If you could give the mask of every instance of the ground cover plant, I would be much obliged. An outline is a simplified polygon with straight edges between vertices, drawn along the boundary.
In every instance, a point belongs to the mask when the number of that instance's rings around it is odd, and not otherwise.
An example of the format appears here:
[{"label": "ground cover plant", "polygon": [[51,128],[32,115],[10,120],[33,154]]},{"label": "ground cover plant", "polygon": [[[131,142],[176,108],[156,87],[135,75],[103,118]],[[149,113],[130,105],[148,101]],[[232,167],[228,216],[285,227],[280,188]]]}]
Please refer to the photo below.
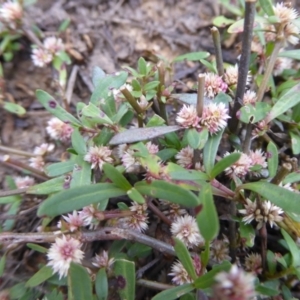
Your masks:
[{"label": "ground cover plant", "polygon": [[[55,79],[56,92],[52,95],[41,89],[36,90],[36,99],[53,116],[48,120],[46,130],[50,142],[44,142],[30,153],[17,149],[7,149],[7,155],[1,156],[1,162],[18,170],[22,176],[6,178],[7,189],[0,192],[3,215],[0,237],[1,249],[0,271],[3,288],[1,292],[3,299],[201,299],[299,299],[300,262],[299,247],[300,226],[299,185],[300,178],[298,160],[300,149],[299,124],[300,120],[299,75],[297,68],[300,22],[298,11],[288,3],[274,3],[270,0],[237,2],[223,0],[219,2],[230,12],[215,18],[211,32],[215,56],[204,50],[181,55],[170,61],[159,55],[150,61],[141,56],[133,67],[125,65],[116,73],[106,74],[100,66],[95,66],[92,73],[93,90],[88,102],[77,102],[76,106],[69,101],[67,79],[73,53],[59,36],[50,36],[41,40],[22,28],[22,2],[5,2],[0,9],[5,46],[6,59],[11,59],[18,47],[14,46],[18,38],[25,35],[33,42],[31,53],[32,63],[41,68],[52,68]],[[10,255],[21,248],[26,250],[29,258],[35,257],[34,273],[17,283],[10,278],[5,278]],[[179,90],[173,77],[174,68],[183,61],[200,62],[204,70],[186,93]],[[222,39],[229,39],[229,35],[241,35],[240,54],[235,65],[223,62]],[[38,226],[15,231],[19,210],[25,206],[38,221]],[[24,108],[2,97],[0,105],[7,111],[20,115],[26,112]],[[10,157],[13,152],[28,158],[28,163]],[[61,27],[63,32],[69,23],[64,22]]]}]

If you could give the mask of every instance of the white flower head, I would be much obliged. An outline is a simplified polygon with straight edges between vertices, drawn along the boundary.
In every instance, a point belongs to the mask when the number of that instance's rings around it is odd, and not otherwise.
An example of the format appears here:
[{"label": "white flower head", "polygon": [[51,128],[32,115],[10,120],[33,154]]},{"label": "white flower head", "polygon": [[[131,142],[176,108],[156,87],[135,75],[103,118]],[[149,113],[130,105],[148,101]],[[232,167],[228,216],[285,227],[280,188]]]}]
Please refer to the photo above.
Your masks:
[{"label": "white flower head", "polygon": [[298,17],[298,13],[297,10],[286,5],[282,2],[281,3],[277,3],[276,6],[273,6],[274,13],[279,19],[279,23],[284,24],[284,23],[288,23],[293,20],[294,20]]},{"label": "white flower head", "polygon": [[31,177],[27,176],[23,177],[16,177],[14,180],[16,185],[18,189],[27,188],[30,186],[33,186],[35,184],[35,180]]},{"label": "white flower head", "polygon": [[48,121],[48,125],[46,128],[46,130],[48,134],[51,138],[55,140],[59,140],[63,142],[67,142],[71,140],[71,136],[73,132],[74,129],[73,128],[70,124],[64,122],[55,117],[53,117]]},{"label": "white flower head", "polygon": [[35,155],[39,155],[42,156],[53,151],[55,146],[54,144],[43,143],[39,146],[35,147],[33,152]]},{"label": "white flower head", "polygon": [[292,67],[292,59],[285,57],[278,57],[276,60],[273,71],[273,75],[276,76],[278,76],[282,74],[284,70],[293,68]]},{"label": "white flower head", "polygon": [[21,20],[23,16],[23,9],[19,2],[15,1],[8,1],[4,3],[3,3],[0,8],[0,21],[4,22],[8,27],[12,29],[16,29],[18,24]]},{"label": "white flower head", "polygon": [[[62,216],[69,228],[68,229],[72,232],[73,232],[81,228],[90,224],[88,220],[86,219],[82,213],[78,213],[75,209],[72,214],[68,214],[67,216]],[[59,227],[61,227],[61,222],[60,222],[58,226]]]},{"label": "white flower head", "polygon": [[43,171],[44,171],[45,162],[42,156],[37,156],[35,157],[31,157],[29,160],[29,166],[38,170]]},{"label": "white flower head", "polygon": [[250,105],[255,105],[256,101],[257,101],[257,97],[256,92],[249,90],[247,90],[244,94],[243,101],[243,105],[252,104]]},{"label": "white flower head", "polygon": [[258,165],[262,166],[264,168],[268,167],[267,166],[267,162],[266,160],[267,158],[262,150],[263,149],[258,149],[254,151],[252,150],[249,152],[249,156],[251,160],[251,166]]},{"label": "white flower head", "polygon": [[[251,166],[252,161],[250,157],[244,153],[241,153],[241,157],[240,157],[238,161],[233,164],[229,167],[225,169],[225,173],[228,177],[233,178],[236,176],[236,177],[241,178],[245,176],[249,171]],[[227,152],[226,152],[224,156],[224,157],[229,155],[231,153]],[[236,152],[240,153],[239,151],[233,151]]]},{"label": "white flower head", "polygon": [[229,241],[225,239],[226,240],[222,240],[216,239],[211,243],[210,247],[211,249],[211,260],[215,263],[220,263],[226,260],[230,261],[231,259],[229,255]]},{"label": "white flower head", "polygon": [[227,126],[227,121],[230,117],[228,113],[228,109],[226,108],[224,103],[211,103],[205,106],[204,106],[202,115],[200,119],[200,124],[203,126],[207,127],[210,133],[214,134],[218,132]]},{"label": "white flower head", "polygon": [[[224,80],[228,85],[229,86],[233,86],[237,84],[238,76],[238,65],[234,65],[236,66],[229,66],[226,70],[224,76]],[[246,81],[246,85],[249,85],[251,81],[252,75],[251,77],[250,73],[249,71],[247,77]]]},{"label": "white flower head", "polygon": [[292,23],[288,23],[284,28],[284,35],[286,39],[287,42],[293,45],[297,45],[299,42],[299,37],[300,31],[299,27]]},{"label": "white flower head", "polygon": [[125,168],[127,173],[128,171],[129,173],[133,172],[137,172],[140,170],[141,166],[140,162],[136,159],[138,158],[134,156],[134,150],[130,149],[126,149],[128,150],[124,152],[121,158],[122,164]]},{"label": "white flower head", "polygon": [[193,162],[194,150],[189,146],[186,147],[181,149],[175,156],[176,159],[178,164],[179,165],[183,167],[188,169],[192,167],[193,166]]},{"label": "white flower head", "polygon": [[221,92],[226,92],[226,91],[228,87],[227,83],[223,81],[222,77],[219,76],[219,75],[212,73],[205,73],[205,79],[204,96],[211,98],[213,98],[218,94]]},{"label": "white flower head", "polygon": [[189,215],[184,215],[186,216],[177,217],[174,221],[171,226],[171,231],[172,235],[182,241],[188,248],[193,248],[191,247],[202,245],[204,242],[204,240],[200,233],[198,226],[196,222],[195,218]]},{"label": "white flower head", "polygon": [[177,115],[176,120],[178,124],[186,128],[193,127],[197,128],[198,126],[199,128],[199,122],[200,118],[198,117],[196,108],[192,105],[183,105],[183,106]]},{"label": "white flower head", "polygon": [[63,51],[65,47],[64,46],[63,42],[61,38],[52,37],[48,37],[44,40],[43,44],[45,49],[51,53],[52,55],[56,55],[61,51]]},{"label": "white flower head", "polygon": [[216,283],[213,287],[213,300],[248,300],[252,299],[255,295],[255,289],[254,282],[255,278],[252,274],[244,272],[243,270],[238,268],[236,265],[232,265],[232,266],[229,272],[221,272],[215,276]]},{"label": "white flower head", "polygon": [[49,261],[47,265],[51,267],[54,273],[58,273],[60,279],[66,276],[71,263],[72,262],[76,263],[80,263],[83,258],[84,254],[82,250],[80,250],[81,245],[80,241],[71,237],[67,237],[63,235],[62,238],[56,238],[55,243],[52,244],[48,252],[47,256]]},{"label": "white flower head", "polygon": [[261,274],[263,270],[262,265],[262,258],[260,254],[256,253],[250,253],[245,259],[245,267],[246,271],[251,272],[257,275]]},{"label": "white flower head", "polygon": [[108,148],[110,147],[102,146],[94,146],[90,147],[87,153],[84,157],[84,160],[90,163],[91,163],[91,168],[94,169],[99,168],[101,171],[104,164],[105,163],[113,163],[113,158],[111,157],[112,151]]},{"label": "white flower head", "polygon": [[31,58],[35,66],[39,67],[43,67],[50,63],[53,59],[53,55],[48,51],[42,48],[33,48]]},{"label": "white flower head", "polygon": [[171,273],[168,274],[168,275],[173,277],[172,280],[173,283],[177,285],[181,285],[192,282],[192,278],[190,277],[180,261],[174,262],[171,268]]},{"label": "white flower head", "polygon": [[103,250],[101,254],[98,255],[96,254],[94,259],[93,260],[92,264],[96,267],[99,268],[105,268],[107,270],[111,269],[114,263],[114,258],[109,258],[108,256],[108,252],[104,250]]},{"label": "white flower head", "polygon": [[157,145],[152,143],[152,141],[151,143],[150,141],[145,144],[145,145],[150,154],[153,154],[154,155],[158,153],[159,149]]},{"label": "white flower head", "polygon": [[134,213],[132,216],[124,218],[121,219],[121,223],[126,227],[130,229],[142,232],[148,229],[148,219],[147,206],[146,204],[142,204],[142,205],[132,202],[132,205],[128,208]]}]

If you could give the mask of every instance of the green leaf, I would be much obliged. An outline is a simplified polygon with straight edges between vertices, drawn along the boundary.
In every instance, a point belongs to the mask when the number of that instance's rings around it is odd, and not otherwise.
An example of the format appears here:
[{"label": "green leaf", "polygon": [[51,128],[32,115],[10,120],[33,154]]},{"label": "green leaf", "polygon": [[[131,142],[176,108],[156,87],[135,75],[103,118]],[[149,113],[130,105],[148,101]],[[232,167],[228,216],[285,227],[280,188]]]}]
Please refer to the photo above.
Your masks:
[{"label": "green leaf", "polygon": [[206,52],[202,51],[204,52],[193,52],[178,56],[173,60],[173,62],[177,62],[185,60],[194,61],[198,61],[198,60],[206,58],[210,56],[210,53]]},{"label": "green leaf", "polygon": [[142,204],[145,203],[145,199],[144,198],[138,190],[136,190],[133,186],[131,189],[127,191],[127,194],[129,198],[135,202],[140,203],[138,204]]},{"label": "green leaf", "polygon": [[201,211],[197,214],[196,218],[200,232],[206,242],[212,241],[219,233],[219,220],[213,198],[210,184],[205,183],[202,187],[199,194],[199,199],[202,206]]},{"label": "green leaf", "polygon": [[278,57],[285,57],[297,60],[300,60],[300,53],[299,49],[295,50],[288,50],[280,52],[279,51]]},{"label": "green leaf", "polygon": [[257,102],[254,107],[252,104],[248,104],[242,107],[239,112],[240,112],[239,119],[243,122],[247,124],[253,124],[258,122],[262,120],[266,117],[269,112],[271,107],[268,103],[264,102]]},{"label": "green leaf", "polygon": [[6,110],[11,113],[13,113],[19,115],[24,115],[26,112],[26,110],[21,106],[15,103],[9,102],[4,102],[3,107]]},{"label": "green leaf", "polygon": [[235,20],[226,18],[225,16],[218,16],[214,18],[213,21],[214,26],[223,28],[229,25],[230,25],[235,22]]},{"label": "green leaf", "polygon": [[101,124],[109,125],[113,125],[113,123],[111,119],[101,110],[95,105],[93,103],[89,103],[89,104],[82,108],[81,112],[82,116],[82,117],[86,118],[91,122],[98,125]]},{"label": "green leaf", "polygon": [[290,252],[292,256],[292,264],[295,268],[300,266],[300,251],[297,245],[287,232],[283,229],[281,227],[281,232],[289,248]]},{"label": "green leaf", "polygon": [[300,139],[299,132],[296,132],[296,133],[292,131],[289,131],[289,133],[291,137],[292,150],[294,155],[298,155],[300,152]]},{"label": "green leaf", "polygon": [[138,61],[138,70],[141,75],[147,75],[147,64],[144,58],[142,57],[140,57]]},{"label": "green leaf", "polygon": [[117,134],[110,140],[109,144],[112,145],[116,145],[130,143],[153,139],[153,138],[173,132],[178,131],[182,129],[182,127],[174,125],[175,126],[164,126],[145,128],[135,128],[127,130],[124,131]]},{"label": "green leaf", "polygon": [[142,244],[138,243],[134,243],[128,248],[127,255],[131,258],[133,259],[138,258],[144,258],[148,256],[152,252],[152,248],[149,246]]},{"label": "green leaf", "polygon": [[146,125],[146,127],[152,127],[161,126],[165,124],[165,120],[158,115],[154,114],[148,121]]},{"label": "green leaf", "polygon": [[177,256],[182,264],[189,275],[193,280],[196,280],[197,276],[195,270],[192,259],[189,252],[187,248],[183,242],[177,238],[173,238],[175,242],[175,244],[174,248]]},{"label": "green leaf", "polygon": [[77,164],[74,165],[71,182],[70,184],[70,188],[76,187],[83,186],[87,185],[91,183],[91,167],[89,163],[83,160],[83,157],[79,156],[78,156],[77,160]]},{"label": "green leaf", "polygon": [[111,75],[107,75],[99,81],[97,85],[96,84],[95,89],[91,97],[90,102],[94,104],[99,104],[100,100],[104,98],[104,99],[108,97],[109,92],[111,92],[111,89],[114,88],[119,89],[126,81],[128,76],[128,72],[119,72],[116,76],[115,74]]},{"label": "green leaf", "polygon": [[48,249],[39,245],[31,243],[27,243],[26,246],[31,249],[38,252],[43,253],[47,253],[48,251]]},{"label": "green leaf", "polygon": [[274,13],[273,4],[271,0],[259,0],[260,7],[261,7],[268,16],[274,16]]},{"label": "green leaf", "polygon": [[114,133],[110,128],[106,127],[104,127],[101,131],[99,135],[93,139],[95,144],[95,145],[102,146],[106,146],[112,137],[113,137]]},{"label": "green leaf", "polygon": [[25,286],[30,288],[35,287],[38,285],[39,285],[48,279],[53,276],[53,271],[51,267],[45,265],[37,272],[27,281]]},{"label": "green leaf", "polygon": [[268,163],[269,177],[271,178],[275,176],[277,172],[278,166],[278,152],[277,147],[273,142],[269,142],[267,147],[268,159],[267,158]]},{"label": "green leaf", "polygon": [[166,169],[167,174],[174,180],[188,180],[197,182],[198,181],[204,181],[209,180],[209,177],[204,173],[200,171],[193,170],[189,170],[182,167],[176,164],[169,162]]},{"label": "green leaf", "polygon": [[74,161],[68,160],[68,161],[56,163],[46,166],[45,171],[46,175],[50,177],[55,177],[69,172],[73,170],[74,165]]},{"label": "green leaf", "polygon": [[170,159],[175,156],[178,152],[177,150],[172,148],[167,148],[169,149],[165,149],[161,150],[157,153],[156,154],[162,161],[166,161]]},{"label": "green leaf", "polygon": [[194,288],[192,284],[182,284],[184,285],[177,286],[173,288],[168,289],[161,292],[152,298],[152,300],[174,300],[183,295],[188,293],[193,290],[194,290]]},{"label": "green leaf", "polygon": [[252,225],[248,224],[244,224],[246,223],[242,222],[243,221],[239,222],[240,228],[239,226],[240,232],[240,237],[245,241],[245,245],[250,248],[251,248],[254,246],[254,242],[256,234],[255,235],[255,230]]},{"label": "green leaf", "polygon": [[256,292],[258,292],[260,294],[265,295],[271,297],[278,295],[281,292],[277,289],[279,288],[275,289],[270,287],[268,287],[262,284],[260,284],[255,287]]},{"label": "green leaf", "polygon": [[289,174],[284,178],[283,182],[283,186],[284,185],[288,183],[290,183],[299,182],[300,180],[300,173],[294,172],[293,172]]},{"label": "green leaf", "polygon": [[200,289],[205,289],[210,287],[215,281],[215,275],[222,271],[226,271],[227,272],[230,270],[231,266],[230,262],[229,261],[225,261],[220,264],[215,266],[214,266],[212,270],[198,278],[194,283],[195,288]]},{"label": "green leaf", "polygon": [[70,123],[75,126],[81,126],[81,123],[72,115],[62,108],[56,100],[49,94],[41,90],[37,90],[36,92],[36,96],[39,101],[46,109],[48,111],[53,115],[58,118],[62,121],[66,123]]},{"label": "green leaf", "polygon": [[299,103],[300,103],[300,97],[298,97],[298,96],[300,92],[300,83],[299,83],[291,89],[281,97],[278,100],[275,104],[271,109],[265,120],[266,122],[267,123],[281,115],[291,108]]},{"label": "green leaf", "polygon": [[84,139],[77,128],[73,131],[71,138],[72,142],[72,145],[74,149],[78,154],[85,155],[87,151],[86,143]]},{"label": "green leaf", "polygon": [[128,180],[124,177],[124,175],[119,172],[115,167],[107,163],[103,165],[103,170],[105,174],[115,185],[117,187],[125,191],[129,191],[132,187]]},{"label": "green leaf", "polygon": [[241,155],[241,153],[233,153],[227,156],[226,156],[218,162],[216,164],[213,168],[210,175],[211,175],[211,178],[214,178],[222,172],[228,167],[229,167],[233,164],[238,161]]},{"label": "green leaf", "polygon": [[168,182],[159,180],[155,180],[150,183],[144,182],[146,181],[141,181],[135,184],[135,188],[142,194],[170,201],[170,202],[175,203],[182,205],[186,207],[194,207],[198,205],[198,200],[194,193],[179,186]]},{"label": "green leaf", "polygon": [[116,114],[115,114],[111,117],[112,121],[116,124],[120,122],[121,119],[125,116],[128,111],[128,107],[126,103],[122,103],[119,108]]},{"label": "green leaf", "polygon": [[1,256],[0,265],[0,277],[2,277],[4,272],[6,261],[6,254],[3,254],[2,258]]},{"label": "green leaf", "polygon": [[[16,201],[10,205],[10,208],[6,211],[6,215],[14,216],[17,215],[18,212],[21,204],[21,201]],[[16,220],[16,219],[12,218],[14,219],[9,219],[5,220],[5,221],[2,228],[3,231],[11,231],[14,227]]]},{"label": "green leaf", "polygon": [[203,128],[199,133],[196,129],[192,128],[193,129],[189,129],[187,133],[187,139],[190,146],[194,149],[202,149],[207,141],[208,137],[208,130],[207,128]]},{"label": "green leaf", "polygon": [[116,259],[115,263],[114,264],[114,271],[115,275],[118,279],[118,281],[122,283],[122,286],[119,285],[119,287],[118,291],[121,298],[122,299],[130,300],[134,300],[135,298],[135,286],[136,282],[135,275],[135,263],[124,259]]},{"label": "green leaf", "polygon": [[68,299],[70,300],[74,300],[93,299],[92,286],[92,284],[90,276],[87,270],[82,266],[78,264],[72,263],[71,264],[68,273]]},{"label": "green leaf", "polygon": [[255,182],[243,184],[238,187],[240,189],[247,189],[255,192],[259,194],[281,208],[287,213],[293,213],[300,214],[299,194],[293,192],[286,189],[270,183],[261,181],[262,182]]},{"label": "green leaf", "polygon": [[43,195],[47,195],[53,193],[58,192],[64,189],[64,186],[66,177],[65,176],[61,176],[49,180],[39,184],[29,187],[26,192],[28,194]]},{"label": "green leaf", "polygon": [[276,260],[275,255],[272,251],[268,250],[267,251],[267,258],[268,272],[269,270],[270,274],[274,274],[276,271],[276,267],[277,263]]},{"label": "green leaf", "polygon": [[146,83],[144,87],[143,86],[144,91],[147,91],[155,89],[160,83],[160,81],[152,81],[147,83]]},{"label": "green leaf", "polygon": [[99,300],[106,300],[108,296],[108,281],[106,272],[105,268],[101,268],[98,272],[96,276],[95,284],[95,288],[98,299]]},{"label": "green leaf", "polygon": [[100,67],[97,66],[93,68],[92,75],[92,81],[95,88],[101,81],[101,80],[105,78],[106,74]]},{"label": "green leaf", "polygon": [[52,196],[48,198],[43,202],[41,204],[38,210],[38,216],[42,216],[45,215],[53,217],[59,215],[75,210],[77,210],[94,203],[99,203],[109,198],[121,196],[127,193],[110,183],[100,183],[97,184],[79,187],[75,187],[65,191],[59,193]]},{"label": "green leaf", "polygon": [[207,142],[205,146],[204,145],[203,155],[203,159],[204,165],[206,172],[210,177],[211,173],[211,172],[214,166],[216,156],[218,149],[223,133],[223,131],[221,131],[216,134],[209,137]]}]

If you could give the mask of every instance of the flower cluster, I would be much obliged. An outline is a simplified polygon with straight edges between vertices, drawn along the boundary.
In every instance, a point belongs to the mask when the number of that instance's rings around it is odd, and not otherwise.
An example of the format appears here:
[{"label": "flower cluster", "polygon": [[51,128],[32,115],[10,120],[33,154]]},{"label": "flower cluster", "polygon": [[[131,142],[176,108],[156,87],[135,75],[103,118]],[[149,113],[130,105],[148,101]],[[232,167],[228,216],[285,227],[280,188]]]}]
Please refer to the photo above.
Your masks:
[{"label": "flower cluster", "polygon": [[223,81],[222,77],[219,76],[219,75],[212,73],[205,73],[205,79],[204,96],[206,96],[209,98],[213,98],[221,92],[226,92],[226,91],[228,87],[227,83]]},{"label": "flower cluster", "polygon": [[67,276],[67,275],[71,262],[80,263],[83,258],[84,254],[82,250],[80,250],[81,246],[80,241],[71,237],[67,237],[63,235],[62,238],[56,238],[55,243],[52,244],[48,252],[47,256],[49,261],[47,265],[51,267],[54,273],[58,273],[60,278]]},{"label": "flower cluster", "polygon": [[239,212],[240,213],[244,216],[242,220],[247,224],[251,223],[254,219],[258,224],[257,225],[257,229],[260,229],[263,225],[264,224],[269,223],[272,228],[277,223],[275,222],[280,222],[284,219],[282,215],[284,212],[282,209],[268,201],[263,201],[259,207],[255,199],[255,201],[251,201],[251,200],[247,198],[246,200],[246,204],[244,205],[245,209],[240,209]]},{"label": "flower cluster", "polygon": [[99,168],[100,170],[101,171],[104,164],[106,163],[110,163],[110,165],[113,161],[113,158],[111,157],[112,151],[106,146],[94,146],[90,147],[86,155],[84,156],[84,160],[90,163],[91,163],[91,167],[92,169],[96,169]]},{"label": "flower cluster", "polygon": [[252,299],[255,295],[255,291],[254,282],[255,278],[252,274],[244,272],[243,270],[238,268],[236,265],[232,265],[232,266],[229,272],[221,272],[214,277],[216,282],[213,288],[213,300],[248,300]]},{"label": "flower cluster", "polygon": [[193,248],[194,246],[198,246],[204,244],[204,240],[200,233],[198,226],[196,222],[195,218],[189,215],[183,215],[185,216],[180,216],[176,218],[173,222],[171,226],[171,231],[172,235],[180,240],[189,248]]},{"label": "flower cluster", "polygon": [[183,105],[183,106],[179,112],[178,113],[176,119],[177,123],[186,128],[193,127],[197,128],[199,125],[200,118],[198,117],[196,108],[192,105]]},{"label": "flower cluster", "polygon": [[22,19],[23,15],[23,9],[19,2],[15,1],[8,1],[4,3],[3,3],[0,8],[0,21],[6,25],[9,29],[13,29],[13,30],[17,29]]},{"label": "flower cluster", "polygon": [[62,121],[55,117],[52,117],[48,122],[48,124],[46,128],[46,131],[51,138],[55,140],[58,140],[62,142],[68,142],[71,140],[71,136],[73,132],[73,127],[69,124]]},{"label": "flower cluster", "polygon": [[45,39],[43,43],[43,47],[35,47],[33,48],[31,57],[34,64],[35,65],[39,67],[43,67],[51,62],[54,58],[57,55],[62,51],[64,51],[65,47],[62,40],[59,38],[53,37],[49,37]]}]

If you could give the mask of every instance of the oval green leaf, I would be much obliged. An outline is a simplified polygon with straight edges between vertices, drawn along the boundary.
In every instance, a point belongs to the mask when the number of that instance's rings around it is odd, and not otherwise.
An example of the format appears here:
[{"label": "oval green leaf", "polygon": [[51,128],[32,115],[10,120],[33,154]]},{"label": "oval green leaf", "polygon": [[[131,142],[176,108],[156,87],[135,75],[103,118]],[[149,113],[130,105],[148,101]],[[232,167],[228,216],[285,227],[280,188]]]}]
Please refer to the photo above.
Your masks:
[{"label": "oval green leaf", "polygon": [[116,186],[125,191],[129,191],[132,187],[128,180],[124,177],[124,175],[119,172],[115,167],[107,163],[103,165],[103,170],[105,174],[115,185]]},{"label": "oval green leaf", "polygon": [[135,188],[142,194],[170,201],[170,202],[175,203],[182,205],[186,207],[194,207],[198,205],[198,200],[194,193],[179,186],[168,182],[159,180],[155,180],[154,182],[148,183],[144,181],[139,182],[135,184]]},{"label": "oval green leaf", "polygon": [[152,300],[174,300],[179,298],[179,297],[192,291],[194,288],[192,284],[183,284],[183,285],[172,288],[169,289],[162,292],[161,292],[152,298]]},{"label": "oval green leaf", "polygon": [[272,178],[276,175],[278,167],[278,163],[279,163],[277,146],[272,142],[269,142],[267,147],[268,159],[267,158],[268,163],[269,177]]},{"label": "oval green leaf", "polygon": [[51,267],[45,265],[37,272],[27,281],[25,286],[31,288],[36,286],[42,283],[48,279],[53,276],[53,271]]},{"label": "oval green leaf", "polygon": [[96,276],[95,284],[95,288],[98,299],[99,300],[106,300],[108,296],[108,281],[106,272],[105,268],[101,268],[98,272]]},{"label": "oval green leaf", "polygon": [[114,185],[110,183],[101,183],[97,184],[72,188],[54,195],[46,199],[40,206],[38,210],[38,216],[46,215],[52,217],[66,213],[71,211],[80,209],[91,204],[98,203],[106,200],[112,197],[116,197],[121,196],[127,193],[118,188]]}]

